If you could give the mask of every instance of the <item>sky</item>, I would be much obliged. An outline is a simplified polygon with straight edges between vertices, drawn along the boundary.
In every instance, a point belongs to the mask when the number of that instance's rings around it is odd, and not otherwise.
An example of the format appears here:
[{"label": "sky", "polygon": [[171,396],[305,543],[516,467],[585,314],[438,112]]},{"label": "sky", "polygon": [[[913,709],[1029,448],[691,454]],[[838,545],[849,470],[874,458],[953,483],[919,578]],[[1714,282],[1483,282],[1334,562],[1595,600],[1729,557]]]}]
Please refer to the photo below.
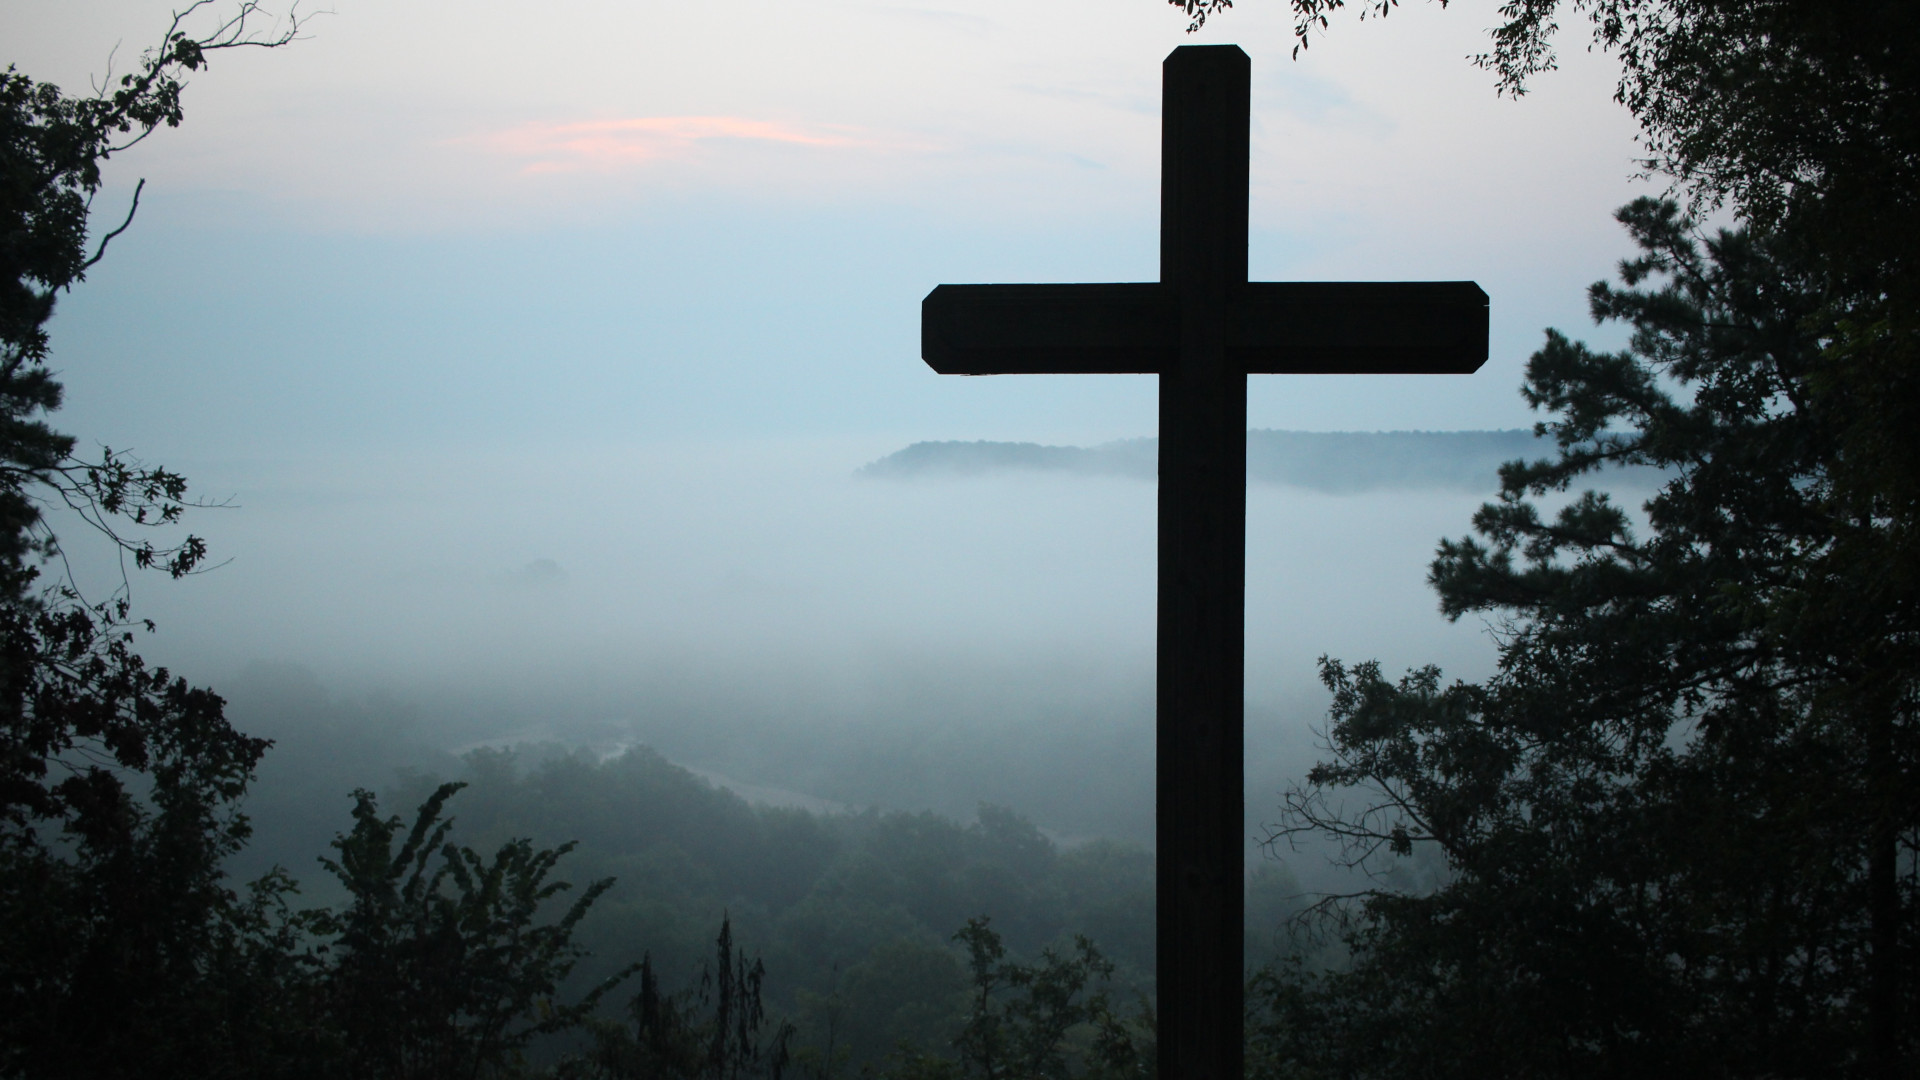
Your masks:
[{"label": "sky", "polygon": [[[1610,212],[1634,193],[1632,121],[1610,100],[1614,68],[1568,33],[1560,69],[1519,100],[1497,98],[1491,76],[1467,64],[1494,15],[1491,3],[1411,3],[1384,19],[1340,21],[1296,60],[1283,4],[1244,2],[1190,36],[1179,10],[1152,0],[940,3],[340,3],[307,19],[302,40],[282,50],[220,54],[186,91],[186,121],[113,162],[101,214],[116,218],[134,178],[150,181],[139,223],[66,306],[60,328],[76,415],[124,438],[190,419],[196,449],[568,437],[626,442],[780,437],[1007,438],[1086,442],[1150,432],[1154,397],[1150,378],[938,379],[917,362],[917,300],[940,281],[1151,280],[1157,273],[1158,62],[1179,44],[1238,42],[1254,63],[1250,264],[1256,280],[1474,278],[1492,295],[1494,358],[1474,377],[1259,377],[1249,406],[1252,426],[1323,430],[1519,426],[1530,419],[1513,388],[1544,325],[1584,326],[1584,289],[1624,252]],[[161,4],[11,0],[8,38],[21,69],[77,90],[156,37],[169,9]],[[100,394],[81,393],[83,372],[101,374]]]},{"label": "sky", "polygon": [[[1611,99],[1616,67],[1567,33],[1560,66],[1515,100],[1469,63],[1497,14],[1489,0],[1405,4],[1385,19],[1342,19],[1296,58],[1285,4],[1246,0],[1192,35],[1181,12],[1155,0],[740,1],[732,3],[333,0],[287,48],[219,53],[185,91],[185,121],[110,161],[97,220],[117,224],[136,179],[148,181],[136,221],[56,315],[54,361],[68,387],[64,429],[184,471],[220,508],[193,521],[227,566],[185,583],[140,581],[136,601],[162,623],[147,654],[216,684],[254,659],[303,662],[340,687],[393,686],[419,697],[484,684],[509,728],[576,690],[609,714],[672,682],[815,716],[886,699],[893,672],[950,663],[960,686],[1051,655],[1083,682],[1137,669],[1152,653],[1152,489],[1132,482],[1041,479],[905,486],[855,482],[853,469],[916,440],[995,439],[1083,445],[1155,433],[1155,380],[1136,376],[937,377],[918,360],[918,301],[939,282],[1152,280],[1156,276],[1159,62],[1177,45],[1239,43],[1253,62],[1250,272],[1256,280],[1474,279],[1492,296],[1492,358],[1475,376],[1253,377],[1250,425],[1305,430],[1506,429],[1534,422],[1516,387],[1547,325],[1591,337],[1583,291],[1627,252],[1610,212],[1638,193],[1632,120]],[[1484,671],[1491,655],[1486,627],[1441,624],[1422,582],[1435,539],[1464,532],[1475,499],[1455,495],[1363,501],[1265,491],[1250,502],[1249,701],[1315,701],[1311,657],[1328,650]],[[8,0],[8,59],[33,76],[79,91],[159,37],[170,8],[138,0]]]}]

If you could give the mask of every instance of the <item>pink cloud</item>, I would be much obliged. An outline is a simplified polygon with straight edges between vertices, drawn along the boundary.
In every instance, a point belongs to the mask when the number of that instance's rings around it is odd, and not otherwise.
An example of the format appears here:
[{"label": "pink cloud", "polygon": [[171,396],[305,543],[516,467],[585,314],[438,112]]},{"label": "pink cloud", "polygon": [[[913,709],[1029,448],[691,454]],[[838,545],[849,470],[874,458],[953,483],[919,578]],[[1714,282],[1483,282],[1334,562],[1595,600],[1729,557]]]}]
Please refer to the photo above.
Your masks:
[{"label": "pink cloud", "polygon": [[473,141],[498,154],[528,160],[522,171],[533,173],[618,169],[684,153],[700,143],[715,140],[736,140],[792,144],[827,148],[877,145],[871,139],[739,117],[719,116],[684,116],[680,117],[641,117],[565,123],[533,123],[478,137]]}]

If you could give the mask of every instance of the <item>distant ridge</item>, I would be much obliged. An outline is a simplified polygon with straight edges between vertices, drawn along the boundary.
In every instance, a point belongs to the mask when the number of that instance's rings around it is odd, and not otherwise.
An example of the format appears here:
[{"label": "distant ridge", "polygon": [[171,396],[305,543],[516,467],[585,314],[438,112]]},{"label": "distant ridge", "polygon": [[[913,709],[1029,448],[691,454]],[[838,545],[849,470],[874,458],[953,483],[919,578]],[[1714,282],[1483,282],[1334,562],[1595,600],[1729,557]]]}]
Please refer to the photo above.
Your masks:
[{"label": "distant ridge", "polygon": [[[1545,458],[1553,448],[1527,430],[1351,432],[1309,432],[1255,429],[1248,432],[1248,480],[1339,494],[1376,491],[1434,489],[1493,493],[1498,487],[1498,467],[1507,460]],[[862,467],[857,474],[891,481],[1029,471],[1123,476],[1149,480],[1157,476],[1157,438],[1124,439],[1088,448],[1008,442],[918,442]]]}]

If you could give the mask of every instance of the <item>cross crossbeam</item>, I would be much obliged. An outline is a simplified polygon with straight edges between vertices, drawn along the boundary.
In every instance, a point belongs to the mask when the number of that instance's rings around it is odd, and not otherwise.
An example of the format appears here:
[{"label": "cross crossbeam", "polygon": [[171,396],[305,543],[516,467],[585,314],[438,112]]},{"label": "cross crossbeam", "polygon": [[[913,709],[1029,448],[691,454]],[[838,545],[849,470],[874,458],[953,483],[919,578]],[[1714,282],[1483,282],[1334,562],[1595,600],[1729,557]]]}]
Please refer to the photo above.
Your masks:
[{"label": "cross crossbeam", "polygon": [[1247,281],[1250,61],[1234,45],[1176,48],[1163,65],[1161,282],[1136,284],[940,285],[923,302],[923,358],[935,371],[952,374],[1151,373],[1160,375],[1156,745],[1157,985],[1159,1076],[1164,1080],[1241,1080],[1243,1054],[1244,778],[1243,774],[1246,396],[1248,373],[1467,373],[1478,369],[1488,353],[1488,299],[1475,283],[1251,283]]},{"label": "cross crossbeam", "polygon": [[[1243,284],[1227,303],[1226,351],[1245,374],[1454,373],[1476,371],[1488,354],[1487,297],[1475,283],[1463,282],[1260,282]],[[1117,284],[940,285],[923,301],[922,356],[937,373],[971,375],[1057,373],[1159,374],[1178,362],[1180,341],[1179,301],[1175,289],[1158,283]]]}]

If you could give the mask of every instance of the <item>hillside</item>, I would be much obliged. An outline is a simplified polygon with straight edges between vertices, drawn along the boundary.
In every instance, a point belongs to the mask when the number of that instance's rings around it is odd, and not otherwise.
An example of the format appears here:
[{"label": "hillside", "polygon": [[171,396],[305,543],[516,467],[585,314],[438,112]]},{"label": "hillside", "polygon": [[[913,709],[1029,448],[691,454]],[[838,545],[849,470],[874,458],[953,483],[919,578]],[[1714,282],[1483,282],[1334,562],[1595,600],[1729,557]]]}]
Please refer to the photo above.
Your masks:
[{"label": "hillside", "polygon": [[[1248,481],[1296,487],[1334,494],[1431,489],[1494,493],[1501,463],[1544,456],[1549,448],[1526,430],[1351,432],[1256,430],[1248,431]],[[862,467],[861,476],[897,481],[1031,471],[1153,479],[1157,471],[1157,438],[1123,439],[1088,448],[1009,442],[918,442]]]}]

